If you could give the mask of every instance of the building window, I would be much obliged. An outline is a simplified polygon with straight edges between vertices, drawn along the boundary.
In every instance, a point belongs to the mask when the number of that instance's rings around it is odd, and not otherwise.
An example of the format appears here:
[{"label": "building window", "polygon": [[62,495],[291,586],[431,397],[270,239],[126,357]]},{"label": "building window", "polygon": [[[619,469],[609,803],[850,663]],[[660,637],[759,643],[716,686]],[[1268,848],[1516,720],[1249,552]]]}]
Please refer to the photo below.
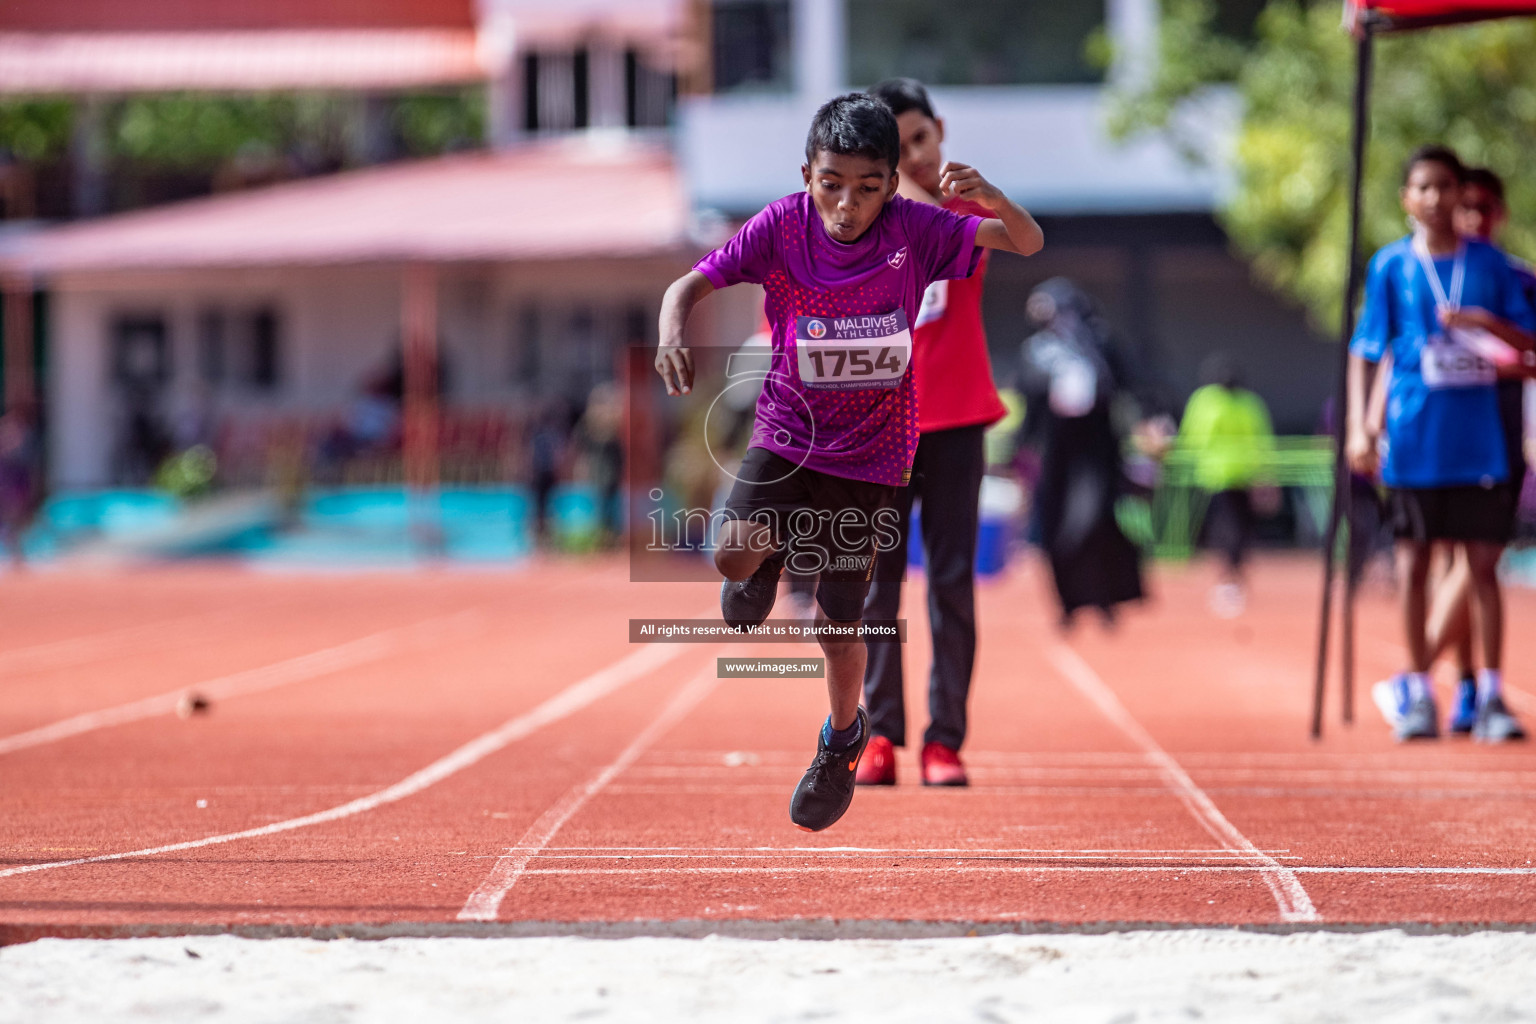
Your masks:
[{"label": "building window", "polygon": [[197,358],[199,378],[213,390],[231,386],[244,391],[274,392],[282,385],[284,352],[280,319],[272,308],[262,307],[254,309],[208,309],[199,314],[197,330]]},{"label": "building window", "polygon": [[890,76],[911,76],[931,85],[1004,85],[1089,83],[1103,81],[1103,71],[1092,64],[1086,55],[1090,36],[1105,23],[1105,4],[1096,0],[1063,3],[1044,0],[967,0],[963,4],[936,0],[847,0],[848,65],[851,81],[867,85]]},{"label": "building window", "polygon": [[199,314],[197,324],[197,361],[199,377],[202,383],[214,390],[222,386],[226,378],[225,333],[225,317],[222,311],[206,310]]},{"label": "building window", "polygon": [[246,379],[253,390],[268,391],[276,390],[281,383],[282,377],[281,367],[282,357],[278,318],[271,309],[262,309],[251,314],[249,324],[249,372]]},{"label": "building window", "polygon": [[587,126],[585,66],[585,54],[580,52],[543,52],[528,54],[525,59],[526,128],[531,132],[549,133],[567,131]]},{"label": "building window", "polygon": [[713,90],[718,93],[753,92],[790,92],[793,88],[791,13],[789,0],[714,0],[711,11]]},{"label": "building window", "polygon": [[676,76],[654,68],[638,50],[594,51],[584,48],[571,51],[547,51],[527,54],[524,59],[523,125],[528,133],[547,134],[573,131],[599,125],[626,124],[630,127],[660,127],[668,125],[676,94]]},{"label": "building window", "polygon": [[131,391],[147,393],[156,391],[171,379],[171,368],[166,319],[159,315],[126,315],[116,318],[112,328],[112,375],[117,384]]},{"label": "building window", "polygon": [[628,50],[624,56],[626,111],[626,123],[633,128],[663,127],[667,125],[676,99],[676,76],[651,66],[638,51]]}]

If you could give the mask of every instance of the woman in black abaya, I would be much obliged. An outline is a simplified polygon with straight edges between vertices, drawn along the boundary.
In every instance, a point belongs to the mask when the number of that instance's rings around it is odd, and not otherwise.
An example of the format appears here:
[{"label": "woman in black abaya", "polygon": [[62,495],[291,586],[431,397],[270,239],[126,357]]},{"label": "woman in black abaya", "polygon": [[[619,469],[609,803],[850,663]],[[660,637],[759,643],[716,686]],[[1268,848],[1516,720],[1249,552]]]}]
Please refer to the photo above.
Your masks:
[{"label": "woman in black abaya", "polygon": [[1037,329],[1023,346],[1020,385],[1027,402],[1022,442],[1040,452],[1040,474],[1032,500],[1031,535],[1048,556],[1065,626],[1079,607],[1096,607],[1110,622],[1117,604],[1143,598],[1140,551],[1122,532],[1115,517],[1115,505],[1123,490],[1121,439],[1111,416],[1115,395],[1123,385],[1120,363],[1111,346],[1108,332],[1090,296],[1066,279],[1052,278],[1032,292],[1027,309]]}]

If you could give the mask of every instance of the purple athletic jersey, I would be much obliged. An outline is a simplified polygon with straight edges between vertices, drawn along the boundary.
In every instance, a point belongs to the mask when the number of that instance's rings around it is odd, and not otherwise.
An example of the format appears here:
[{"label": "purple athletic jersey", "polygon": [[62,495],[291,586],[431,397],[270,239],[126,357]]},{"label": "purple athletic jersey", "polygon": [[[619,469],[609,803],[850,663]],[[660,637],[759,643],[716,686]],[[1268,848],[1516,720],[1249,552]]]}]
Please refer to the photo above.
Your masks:
[{"label": "purple athletic jersey", "polygon": [[730,241],[694,265],[718,289],[742,282],[761,283],[766,289],[765,312],[772,329],[772,362],[758,401],[752,443],[814,470],[840,477],[891,485],[907,484],[919,434],[913,377],[910,371],[911,334],[926,287],[935,280],[967,277],[974,272],[983,251],[974,244],[981,218],[955,214],[936,206],[893,196],[864,235],[848,245],[829,238],[808,194],[802,191],[774,202],[746,223]]}]

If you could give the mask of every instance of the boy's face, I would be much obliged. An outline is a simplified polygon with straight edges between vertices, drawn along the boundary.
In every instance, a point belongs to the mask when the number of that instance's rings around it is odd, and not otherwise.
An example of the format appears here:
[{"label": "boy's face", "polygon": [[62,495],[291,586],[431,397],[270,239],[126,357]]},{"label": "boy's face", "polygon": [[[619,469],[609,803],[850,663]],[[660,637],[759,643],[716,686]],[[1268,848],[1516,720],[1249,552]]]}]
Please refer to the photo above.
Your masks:
[{"label": "boy's face", "polygon": [[815,154],[813,163],[801,166],[805,184],[828,235],[837,242],[850,243],[859,239],[872,224],[896,189],[897,176],[885,161],[854,155],[843,155],[822,151]]},{"label": "boy's face", "polygon": [[942,163],[941,146],[944,136],[943,120],[931,118],[919,110],[911,109],[897,117],[901,143],[900,173],[933,195],[938,196]]},{"label": "boy's face", "polygon": [[1463,187],[1454,215],[1455,230],[1460,236],[1494,242],[1505,222],[1507,213],[1503,204],[1494,193],[1480,185],[1470,184]]},{"label": "boy's face", "polygon": [[1424,160],[1414,165],[1401,192],[1402,203],[1406,212],[1427,229],[1439,233],[1453,231],[1453,215],[1461,194],[1461,186],[1451,169],[1438,161]]}]

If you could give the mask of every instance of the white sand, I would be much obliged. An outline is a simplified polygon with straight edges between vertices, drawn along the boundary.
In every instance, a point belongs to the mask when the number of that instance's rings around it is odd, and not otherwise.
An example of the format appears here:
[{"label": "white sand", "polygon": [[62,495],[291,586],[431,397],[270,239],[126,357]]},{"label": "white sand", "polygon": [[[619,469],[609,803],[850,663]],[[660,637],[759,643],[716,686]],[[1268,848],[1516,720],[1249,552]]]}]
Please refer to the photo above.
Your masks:
[{"label": "white sand", "polygon": [[181,1021],[241,1024],[348,1022],[702,1021],[755,1022],[816,1020],[897,1022],[1022,1021],[1146,1022],[1151,1021],[1536,1021],[1536,935],[1517,933],[1411,936],[1398,931],[1272,935],[1216,929],[1095,935],[998,936],[956,939],[839,941],[647,938],[612,940],[571,938],[393,939],[382,941],[247,940],[228,936],[100,941],[48,940],[0,949],[0,1022],[38,1024],[67,1021]]}]

